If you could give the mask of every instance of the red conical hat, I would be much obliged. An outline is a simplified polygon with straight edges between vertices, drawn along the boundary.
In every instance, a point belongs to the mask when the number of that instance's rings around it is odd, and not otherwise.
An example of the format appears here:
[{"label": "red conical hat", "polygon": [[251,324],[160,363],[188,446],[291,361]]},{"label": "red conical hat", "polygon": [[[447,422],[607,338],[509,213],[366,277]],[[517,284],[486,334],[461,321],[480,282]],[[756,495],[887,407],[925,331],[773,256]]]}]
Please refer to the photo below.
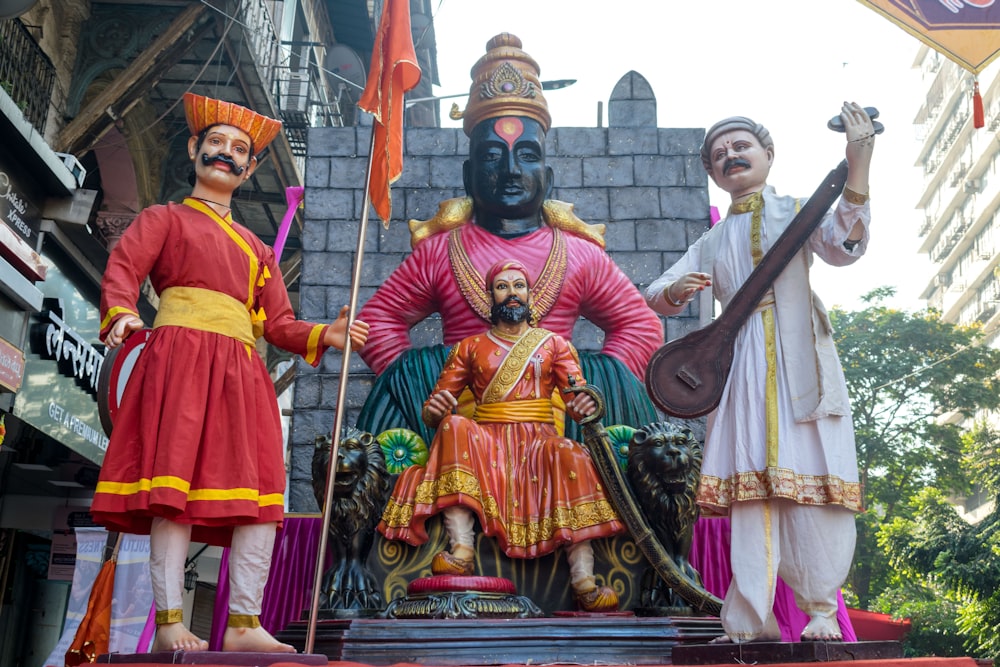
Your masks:
[{"label": "red conical hat", "polygon": [[194,136],[212,125],[223,124],[239,128],[250,137],[254,150],[257,154],[274,139],[281,129],[281,121],[273,119],[236,104],[214,99],[188,92],[183,97],[185,111],[189,129]]}]

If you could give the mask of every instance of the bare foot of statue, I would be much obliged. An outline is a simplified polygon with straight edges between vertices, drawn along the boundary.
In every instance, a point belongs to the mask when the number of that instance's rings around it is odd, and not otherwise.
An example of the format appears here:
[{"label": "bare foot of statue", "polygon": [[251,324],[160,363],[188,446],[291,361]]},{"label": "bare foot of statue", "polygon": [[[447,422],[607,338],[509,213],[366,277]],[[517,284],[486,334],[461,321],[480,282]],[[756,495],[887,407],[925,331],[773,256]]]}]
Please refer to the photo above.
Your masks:
[{"label": "bare foot of statue", "polygon": [[222,650],[233,652],[280,653],[297,653],[296,649],[292,646],[278,641],[262,627],[251,628],[239,627],[227,627],[223,637]]},{"label": "bare foot of statue", "polygon": [[843,641],[842,633],[838,622],[835,615],[814,615],[804,629],[801,635],[801,641]]},{"label": "bare foot of statue", "polygon": [[751,638],[734,640],[727,634],[722,635],[709,641],[709,644],[729,644],[733,643],[737,644],[755,642],[781,642],[780,632],[776,635],[770,632],[765,631],[759,635]]},{"label": "bare foot of statue", "polygon": [[177,622],[157,626],[154,640],[151,647],[151,652],[198,651],[208,651],[208,642],[199,638],[188,630],[183,623]]}]

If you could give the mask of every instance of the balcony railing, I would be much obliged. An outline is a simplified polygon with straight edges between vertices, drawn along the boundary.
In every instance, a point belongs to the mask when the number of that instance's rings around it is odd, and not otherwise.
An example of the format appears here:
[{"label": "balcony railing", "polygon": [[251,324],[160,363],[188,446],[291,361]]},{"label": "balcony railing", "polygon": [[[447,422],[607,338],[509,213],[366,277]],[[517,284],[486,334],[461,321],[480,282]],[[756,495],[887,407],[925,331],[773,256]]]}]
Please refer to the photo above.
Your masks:
[{"label": "balcony railing", "polygon": [[50,60],[41,49],[19,19],[0,21],[0,86],[21,110],[25,117],[39,133],[43,134],[55,79],[55,68]]},{"label": "balcony railing", "polygon": [[272,85],[275,74],[274,70],[279,46],[277,34],[273,23],[268,5],[264,0],[250,0],[240,5],[239,18],[244,26],[249,48],[254,57],[254,62],[260,78],[268,88]]}]

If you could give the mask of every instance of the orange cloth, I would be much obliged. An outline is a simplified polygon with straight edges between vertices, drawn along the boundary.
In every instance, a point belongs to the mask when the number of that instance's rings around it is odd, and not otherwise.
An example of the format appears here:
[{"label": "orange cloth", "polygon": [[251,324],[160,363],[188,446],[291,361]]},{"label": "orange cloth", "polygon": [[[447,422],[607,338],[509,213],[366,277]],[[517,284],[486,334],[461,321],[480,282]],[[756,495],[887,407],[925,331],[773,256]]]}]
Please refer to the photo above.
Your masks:
[{"label": "orange cloth", "polygon": [[[532,558],[548,554],[561,545],[625,533],[625,528],[608,501],[588,452],[579,444],[558,435],[552,423],[479,423],[458,415],[449,415],[439,424],[426,466],[411,466],[400,475],[378,528],[386,537],[418,545],[426,542],[425,520],[448,507],[461,505],[477,513],[485,535],[495,537],[508,557]],[[434,391],[447,390],[457,397],[467,385],[479,403],[485,395],[495,393],[488,387],[511,351],[512,344],[489,333],[463,339],[451,352]],[[571,376],[582,385],[582,376],[573,350],[566,340],[554,334],[541,343],[498,401],[503,402],[548,399],[555,388],[565,389]]]},{"label": "orange cloth", "polygon": [[109,650],[112,614],[112,602],[114,594],[114,579],[117,561],[113,558],[105,562],[98,574],[89,597],[86,613],[65,656],[65,667],[75,667],[82,664],[94,663],[100,655],[107,654]]},{"label": "orange cloth", "polygon": [[409,0],[389,0],[384,3],[365,89],[358,103],[358,107],[374,115],[373,139],[374,143],[370,165],[370,197],[372,205],[380,218],[387,224],[391,217],[390,185],[401,176],[403,161],[403,143],[404,93],[418,85],[421,75],[412,40],[409,7]]},{"label": "orange cloth", "polygon": [[[282,521],[285,478],[282,437],[278,407],[272,383],[262,359],[251,346],[230,336],[173,324],[154,329],[134,369],[121,402],[92,505],[93,517],[111,530],[148,535],[153,515],[193,525],[192,540],[223,546],[229,545],[233,525]],[[325,326],[296,320],[271,249],[245,228],[194,203],[187,205],[171,204],[147,208],[133,222],[111,254],[102,283],[102,338],[118,317],[135,310],[140,282],[148,275],[158,294],[171,287],[193,287],[225,294],[255,314],[266,340],[317,365],[325,348],[320,343]]]}]

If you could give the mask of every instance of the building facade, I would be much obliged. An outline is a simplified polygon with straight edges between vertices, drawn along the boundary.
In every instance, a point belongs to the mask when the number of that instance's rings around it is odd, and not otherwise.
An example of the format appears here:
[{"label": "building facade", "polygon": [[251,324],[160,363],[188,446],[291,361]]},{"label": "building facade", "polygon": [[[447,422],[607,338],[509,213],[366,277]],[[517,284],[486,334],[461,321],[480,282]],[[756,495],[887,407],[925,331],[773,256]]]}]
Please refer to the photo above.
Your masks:
[{"label": "building facade", "polygon": [[[985,127],[974,128],[973,94],[975,77],[934,50],[923,45],[914,59],[926,91],[924,101],[914,121],[920,146],[917,161],[924,174],[924,188],[916,207],[925,213],[919,233],[921,241],[919,252],[927,254],[932,264],[932,272],[920,296],[931,307],[940,311],[944,320],[956,324],[982,326],[985,345],[1000,346],[1000,142],[1000,64],[995,62],[982,71],[978,77],[983,103]],[[969,521],[977,521],[992,509],[992,500],[981,494],[963,500],[957,507]]]},{"label": "building facade", "polygon": [[[26,0],[17,16],[0,16],[0,291],[0,539],[0,665],[41,666],[60,635],[73,571],[73,528],[83,524],[108,439],[98,411],[97,390],[106,351],[99,341],[99,285],[110,247],[145,206],[179,200],[190,191],[182,94],[188,91],[233,101],[282,120],[286,130],[259,157],[260,167],[234,197],[233,216],[272,245],[288,206],[286,189],[305,184],[306,135],[310,128],[352,125],[357,119],[355,104],[363,88],[381,3],[364,0],[149,0]],[[419,26],[418,56],[426,74],[419,95],[430,96],[435,57],[429,0],[411,0],[415,34]],[[302,212],[296,212],[280,265],[294,305],[298,304],[302,258]],[[262,347],[280,394],[292,384],[284,357]],[[411,124],[437,124],[436,109],[428,105],[410,110]],[[139,308],[149,324],[155,311],[157,296],[147,288]],[[212,551],[195,560],[203,580],[213,581]]]},{"label": "building facade", "polygon": [[989,344],[996,344],[997,326],[1000,321],[1000,277],[997,273],[1000,247],[1000,146],[996,140],[1000,126],[1000,66],[992,64],[979,75],[986,127],[974,128],[972,95],[974,76],[934,50],[922,46],[916,60],[926,88],[926,99],[915,119],[920,145],[917,161],[924,174],[924,189],[917,206],[925,215],[919,233],[922,242],[919,251],[928,255],[935,268],[920,296],[931,306],[940,310],[947,321],[965,325],[979,323],[983,325]]}]

